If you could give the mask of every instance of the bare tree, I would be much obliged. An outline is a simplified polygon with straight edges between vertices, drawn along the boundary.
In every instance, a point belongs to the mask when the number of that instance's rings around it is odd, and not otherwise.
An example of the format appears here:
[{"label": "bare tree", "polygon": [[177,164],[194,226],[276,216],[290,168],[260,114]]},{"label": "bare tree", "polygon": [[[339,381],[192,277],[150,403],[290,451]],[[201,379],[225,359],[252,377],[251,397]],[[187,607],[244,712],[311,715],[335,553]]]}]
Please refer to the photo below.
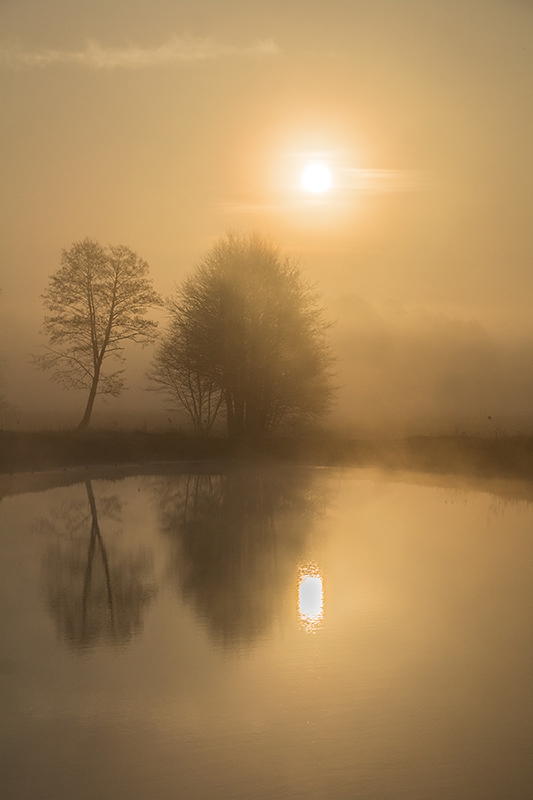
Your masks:
[{"label": "bare tree", "polygon": [[88,397],[84,414],[79,426],[80,430],[88,426],[97,394],[118,396],[124,387],[123,368],[105,373],[103,368],[106,358],[124,363],[123,349],[125,341],[132,341],[144,346],[154,341],[157,322],[143,318],[149,308],[161,305],[161,299],[152,287],[148,264],[126,246],[109,246],[105,248],[93,240],[88,238],[73,244],[69,250],[62,250],[61,268],[52,276],[48,287],[42,296],[49,315],[45,316],[43,332],[49,340],[45,352],[33,357],[34,363],[41,369],[53,371],[53,379],[68,387],[87,390]]},{"label": "bare tree", "polygon": [[194,385],[203,387],[205,397],[216,399],[212,409],[224,409],[229,437],[254,437],[266,435],[284,423],[318,420],[328,408],[332,400],[331,371],[332,357],[327,335],[329,325],[326,321],[315,290],[306,283],[296,262],[282,254],[279,247],[256,233],[248,236],[228,234],[217,242],[181,286],[169,306],[171,321],[157,352],[151,377],[179,400],[193,419],[190,408],[192,398],[200,396],[190,390],[185,399],[183,389],[192,378]]}]

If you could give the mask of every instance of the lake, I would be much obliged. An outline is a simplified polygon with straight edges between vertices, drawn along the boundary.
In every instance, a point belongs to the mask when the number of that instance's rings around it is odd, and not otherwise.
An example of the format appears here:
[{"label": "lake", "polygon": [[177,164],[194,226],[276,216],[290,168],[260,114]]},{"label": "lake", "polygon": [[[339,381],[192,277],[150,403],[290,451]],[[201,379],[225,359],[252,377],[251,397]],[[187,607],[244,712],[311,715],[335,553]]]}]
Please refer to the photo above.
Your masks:
[{"label": "lake", "polygon": [[2,694],[2,785],[9,800],[355,800],[493,800],[529,799],[533,784],[533,497],[532,485],[412,474],[395,475],[360,469],[207,464],[136,470],[76,471],[2,481],[1,524],[2,645],[0,667]]}]

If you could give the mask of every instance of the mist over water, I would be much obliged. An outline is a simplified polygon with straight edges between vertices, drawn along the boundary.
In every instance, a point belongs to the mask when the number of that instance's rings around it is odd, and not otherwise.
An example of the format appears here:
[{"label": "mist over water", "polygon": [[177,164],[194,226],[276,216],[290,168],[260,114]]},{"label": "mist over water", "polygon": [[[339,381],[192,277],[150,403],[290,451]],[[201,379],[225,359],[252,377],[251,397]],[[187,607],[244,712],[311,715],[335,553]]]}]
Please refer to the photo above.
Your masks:
[{"label": "mist over water", "polygon": [[528,747],[533,729],[530,676],[533,654],[528,633],[533,622],[530,586],[532,504],[524,485],[507,481],[479,483],[413,474],[386,478],[374,471],[249,466],[123,478],[119,469],[105,481],[89,473],[81,481],[34,493],[30,476],[24,493],[10,495],[7,479],[2,482],[2,768],[8,796],[27,798],[117,796],[174,798],[177,790],[194,800],[206,797],[308,798],[370,796],[422,799],[441,793],[458,798],[526,797],[532,778]]}]

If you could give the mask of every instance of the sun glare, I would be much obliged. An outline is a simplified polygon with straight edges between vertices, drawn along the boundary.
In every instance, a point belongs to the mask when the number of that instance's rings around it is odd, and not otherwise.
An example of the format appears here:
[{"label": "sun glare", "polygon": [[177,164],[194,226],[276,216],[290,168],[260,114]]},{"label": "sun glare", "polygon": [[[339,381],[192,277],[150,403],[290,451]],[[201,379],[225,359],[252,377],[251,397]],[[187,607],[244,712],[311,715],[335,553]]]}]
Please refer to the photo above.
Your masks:
[{"label": "sun glare", "polygon": [[310,193],[319,194],[326,192],[332,188],[333,182],[333,176],[331,170],[324,164],[320,162],[314,162],[307,165],[303,170],[301,174],[301,185],[302,189]]},{"label": "sun glare", "polygon": [[323,580],[319,569],[316,564],[312,563],[300,566],[299,570],[298,585],[298,610],[301,624],[307,632],[314,632],[320,627],[323,617],[324,594],[323,589]]}]

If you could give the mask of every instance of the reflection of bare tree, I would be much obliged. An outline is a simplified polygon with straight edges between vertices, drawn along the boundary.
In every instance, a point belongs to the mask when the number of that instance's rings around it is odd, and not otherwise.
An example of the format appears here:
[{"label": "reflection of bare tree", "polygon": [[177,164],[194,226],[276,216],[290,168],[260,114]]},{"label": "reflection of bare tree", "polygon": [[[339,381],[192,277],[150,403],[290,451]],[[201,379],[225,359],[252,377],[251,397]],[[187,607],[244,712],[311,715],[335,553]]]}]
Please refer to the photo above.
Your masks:
[{"label": "reflection of bare tree", "polygon": [[175,476],[160,480],[157,487],[162,529],[173,541],[172,571],[186,600],[192,604],[216,641],[228,647],[249,644],[268,629],[274,620],[287,586],[293,579],[314,516],[320,504],[311,470],[248,467],[217,475]]},{"label": "reflection of bare tree", "polygon": [[[54,531],[57,539],[49,548],[44,566],[48,605],[59,631],[69,644],[77,648],[87,648],[100,643],[125,643],[141,630],[143,612],[155,593],[155,586],[151,577],[151,566],[146,552],[126,553],[114,546],[105,543],[100,526],[99,512],[90,479],[85,480],[88,503],[71,503],[59,512],[57,522],[45,521],[42,526]],[[118,521],[121,508],[117,496],[99,500],[100,517]]]}]

